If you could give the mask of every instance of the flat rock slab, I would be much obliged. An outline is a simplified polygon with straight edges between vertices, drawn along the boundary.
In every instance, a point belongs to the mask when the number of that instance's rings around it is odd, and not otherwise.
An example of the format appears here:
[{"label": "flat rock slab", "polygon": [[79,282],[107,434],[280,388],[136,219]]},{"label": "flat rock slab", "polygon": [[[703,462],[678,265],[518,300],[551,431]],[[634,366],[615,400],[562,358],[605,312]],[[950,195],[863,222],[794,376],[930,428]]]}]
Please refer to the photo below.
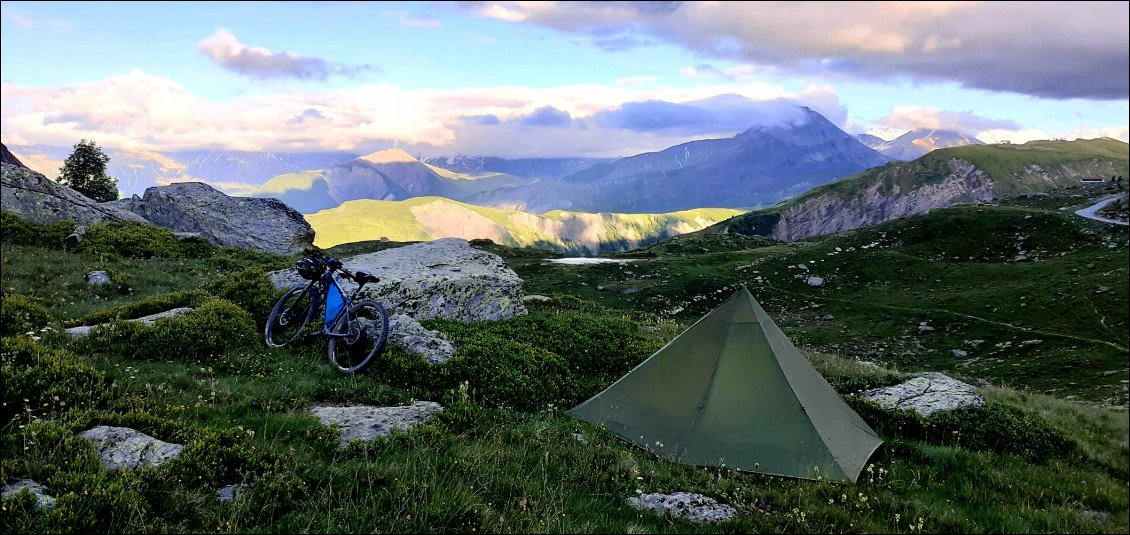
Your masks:
[{"label": "flat rock slab", "polygon": [[[380,302],[390,314],[406,314],[418,320],[439,318],[470,322],[507,319],[527,313],[523,302],[522,279],[497,255],[471,247],[465,239],[444,238],[436,240],[341,259],[345,267],[353,272],[364,271],[380,278],[379,282],[365,285],[359,297]],[[287,289],[306,284],[294,268],[268,273],[275,288]],[[350,294],[357,286],[351,281],[343,280],[342,287]]]},{"label": "flat rock slab", "polygon": [[32,480],[24,480],[5,486],[0,490],[0,495],[4,499],[8,499],[13,497],[24,489],[36,497],[35,509],[40,510],[53,508],[56,504],[56,499],[46,493],[47,489],[46,487]]},{"label": "flat rock slab", "polygon": [[342,448],[353,440],[367,441],[390,434],[394,430],[406,430],[430,420],[444,408],[436,402],[418,401],[408,406],[385,407],[363,406],[314,406],[309,411],[320,420],[322,424],[337,428],[340,433],[340,444]]},{"label": "flat rock slab", "polygon": [[718,502],[712,498],[700,494],[680,492],[669,494],[645,494],[627,499],[628,504],[639,510],[649,510],[661,515],[670,515],[681,518],[685,518],[695,522],[720,522],[728,520],[735,516],[737,512],[733,507]]},{"label": "flat rock slab", "polygon": [[103,467],[110,471],[114,471],[124,468],[136,468],[144,466],[158,466],[174,458],[180,454],[185,446],[159,440],[134,429],[122,427],[98,426],[79,434],[79,436],[92,440],[98,449]]},{"label": "flat rock slab", "polygon": [[405,314],[397,314],[389,317],[389,340],[402,346],[408,351],[422,355],[430,363],[439,363],[450,359],[453,355],[455,348],[451,342],[443,338],[438,332],[426,329],[418,322]]},{"label": "flat rock slab", "polygon": [[862,398],[876,402],[883,408],[889,410],[916,410],[925,417],[935,412],[982,406],[986,402],[974,386],[937,372],[929,372],[917,376],[901,384],[865,391],[859,394]]},{"label": "flat rock slab", "polygon": [[[127,320],[125,321],[137,322],[151,326],[158,320],[169,317],[181,316],[190,312],[195,309],[188,307],[182,307],[134,319]],[[93,326],[82,326],[66,329],[66,332],[73,337],[78,337],[87,336],[92,330],[101,325]]]}]

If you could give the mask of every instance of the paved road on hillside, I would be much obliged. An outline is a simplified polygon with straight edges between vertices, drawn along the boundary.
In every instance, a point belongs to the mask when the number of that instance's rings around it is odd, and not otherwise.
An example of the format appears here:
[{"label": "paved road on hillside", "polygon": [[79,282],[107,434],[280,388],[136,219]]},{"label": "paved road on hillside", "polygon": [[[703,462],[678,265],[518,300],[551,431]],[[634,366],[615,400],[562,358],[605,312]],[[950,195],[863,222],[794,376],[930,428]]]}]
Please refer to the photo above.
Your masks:
[{"label": "paved road on hillside", "polygon": [[1100,210],[1118,199],[1121,195],[1116,195],[1106,198],[1087,208],[1075,212],[1077,215],[1094,220],[1126,226],[1130,226],[1128,222],[1108,218],[1097,215],[1098,210]]}]

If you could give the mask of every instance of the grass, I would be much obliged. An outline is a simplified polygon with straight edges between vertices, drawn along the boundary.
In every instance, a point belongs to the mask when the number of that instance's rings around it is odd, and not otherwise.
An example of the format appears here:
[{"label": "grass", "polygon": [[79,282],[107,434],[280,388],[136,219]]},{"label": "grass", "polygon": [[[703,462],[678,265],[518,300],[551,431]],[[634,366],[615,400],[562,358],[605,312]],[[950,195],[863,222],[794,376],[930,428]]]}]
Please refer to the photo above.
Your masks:
[{"label": "grass", "polygon": [[[27,499],[6,500],[0,525],[6,533],[77,531],[116,532],[599,532],[708,533],[731,532],[1052,532],[1125,533],[1128,528],[1127,411],[999,386],[1013,377],[992,367],[967,373],[992,379],[983,391],[993,409],[1014,408],[1072,444],[1071,450],[1030,458],[912,436],[879,413],[861,412],[886,441],[856,485],[812,482],[670,463],[562,412],[563,404],[584,399],[636,364],[745,282],[841,394],[897,381],[909,372],[945,367],[949,344],[976,333],[991,344],[1010,338],[1013,330],[928,310],[976,313],[994,321],[1125,345],[1125,340],[1087,323],[1019,306],[1014,295],[997,315],[984,311],[970,289],[979,270],[998,269],[988,301],[1021,287],[1041,309],[1059,287],[1080,304],[1090,299],[1113,328],[1125,324],[1126,287],[1092,295],[1092,285],[1126,278],[1124,237],[1038,208],[986,208],[981,220],[956,208],[937,222],[920,219],[817,241],[788,244],[735,236],[684,237],[624,256],[646,259],[626,266],[556,266],[541,261],[554,253],[475,242],[476,246],[503,254],[526,281],[526,292],[553,296],[513,321],[466,325],[433,320],[427,324],[461,341],[457,359],[489,354],[492,347],[568,364],[557,391],[530,399],[527,411],[504,407],[509,392],[500,387],[510,369],[477,377],[451,377],[392,346],[373,370],[349,377],[331,370],[320,343],[275,350],[256,343],[204,355],[159,350],[141,359],[71,341],[50,330],[110,307],[140,311],[166,293],[222,291],[214,280],[232,271],[212,257],[196,259],[97,257],[32,245],[2,244],[4,294],[37,296],[50,315],[38,342],[4,340],[5,396],[15,377],[48,378],[37,371],[57,361],[85,371],[80,386],[34,402],[14,398],[17,416],[0,429],[0,476],[5,484],[29,477],[47,485],[59,506],[48,512],[33,512]],[[406,404],[414,398],[440,401],[446,410],[429,424],[370,443],[337,450],[337,435],[304,411],[312,403]],[[92,447],[75,434],[95,425],[124,425],[185,445],[192,454],[160,468],[108,473],[99,468]],[[739,518],[722,525],[699,525],[637,512],[624,499],[639,492],[701,492],[738,508]],[[130,275],[132,292],[103,297],[87,294],[81,277],[96,264]],[[921,319],[939,330],[919,343],[939,351],[904,356],[892,350],[869,355],[855,349],[894,343],[915,329]],[[1041,261],[1010,263],[1014,237],[1005,225],[1022,222],[1047,231],[1028,238]],[[1016,360],[1051,361],[1073,355],[1064,346],[1084,342],[1045,336]],[[976,245],[925,239],[935,223],[984,233]],[[234,482],[251,484],[243,498],[226,505],[215,500],[215,489]],[[825,287],[811,287],[792,277],[800,261],[829,280]],[[1067,280],[1029,281],[1090,263],[1076,287]],[[341,247],[357,253],[401,244],[376,242]],[[1087,359],[1062,377],[1085,376],[1095,365]],[[1084,349],[1097,362],[1105,357],[1100,343]],[[753,283],[757,274],[770,279],[769,286]],[[1090,399],[1080,384],[1071,392]],[[1003,436],[1017,429],[988,429]],[[1015,269],[1033,269],[1021,280]],[[259,258],[266,266],[281,259]]]}]

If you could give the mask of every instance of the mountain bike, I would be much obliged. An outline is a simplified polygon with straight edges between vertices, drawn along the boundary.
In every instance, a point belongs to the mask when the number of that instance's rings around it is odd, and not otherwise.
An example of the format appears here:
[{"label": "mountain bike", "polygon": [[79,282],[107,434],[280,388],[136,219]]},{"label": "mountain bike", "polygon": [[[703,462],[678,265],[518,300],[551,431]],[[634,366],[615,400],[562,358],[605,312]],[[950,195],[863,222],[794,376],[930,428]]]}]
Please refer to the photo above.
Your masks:
[{"label": "mountain bike", "polygon": [[[378,303],[371,300],[356,300],[365,284],[379,282],[379,278],[362,271],[353,273],[346,269],[338,259],[307,256],[295,263],[298,273],[310,283],[290,289],[277,303],[269,315],[265,329],[265,341],[269,347],[282,347],[296,340],[316,336],[328,337],[328,359],[339,370],[346,373],[357,372],[368,366],[383,349],[388,337],[389,323],[387,311]],[[339,275],[357,283],[359,287],[348,296],[342,288]],[[320,308],[324,311],[322,317],[311,326]]]}]

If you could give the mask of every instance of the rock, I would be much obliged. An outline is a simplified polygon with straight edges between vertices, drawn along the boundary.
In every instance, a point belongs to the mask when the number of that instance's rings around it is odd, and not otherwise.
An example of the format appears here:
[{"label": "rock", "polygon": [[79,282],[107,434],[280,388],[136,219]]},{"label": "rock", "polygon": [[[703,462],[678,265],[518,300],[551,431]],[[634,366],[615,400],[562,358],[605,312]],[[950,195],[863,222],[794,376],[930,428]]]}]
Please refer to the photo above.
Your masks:
[{"label": "rock", "polygon": [[104,203],[136,214],[155,224],[179,233],[195,233],[217,246],[231,246],[279,254],[296,254],[311,246],[314,238],[314,231],[301,214],[278,199],[231,197],[202,182],[185,182],[147,188],[143,196]]},{"label": "rock", "polygon": [[130,428],[122,427],[98,426],[79,434],[79,436],[92,440],[98,449],[102,465],[107,470],[114,471],[124,468],[137,468],[143,466],[158,466],[178,456],[183,449],[183,445],[165,442]]},{"label": "rock", "polygon": [[898,385],[864,391],[858,396],[876,402],[883,408],[889,410],[916,410],[925,417],[935,412],[982,406],[985,402],[984,398],[977,392],[975,387],[937,372],[926,372]]},{"label": "rock", "polygon": [[429,330],[425,328],[412,318],[403,314],[396,314],[389,317],[389,341],[403,346],[406,350],[424,356],[429,363],[437,363],[446,361],[452,357],[455,349],[453,344],[441,336],[438,332]]},{"label": "rock", "polygon": [[930,326],[923,322],[918,327],[918,334],[922,334],[932,332],[934,332],[936,329]]},{"label": "rock", "polygon": [[638,292],[641,290],[638,288],[633,287],[629,287],[621,290],[621,293],[626,294],[633,294]]},{"label": "rock", "polygon": [[1079,514],[1085,518],[1091,519],[1099,522],[1103,522],[1110,516],[1109,512],[1102,511],[1088,510],[1080,510]]},{"label": "rock", "polygon": [[112,283],[112,280],[107,271],[98,270],[100,271],[92,271],[85,275],[85,280],[88,285],[93,286],[108,284]]},{"label": "rock", "polygon": [[320,420],[323,425],[335,427],[340,431],[340,446],[343,447],[353,440],[367,441],[390,434],[394,430],[407,430],[414,426],[428,421],[444,409],[438,403],[426,401],[417,401],[409,406],[387,407],[359,406],[314,406],[309,411]]},{"label": "rock", "polygon": [[62,221],[72,221],[79,225],[88,226],[105,222],[128,221],[147,223],[144,218],[119,207],[99,203],[30,169],[5,162],[0,165],[0,203],[5,211],[11,212],[22,219],[39,223]]},{"label": "rock", "polygon": [[830,314],[829,314],[822,316],[822,320],[829,321],[833,320],[835,319],[834,315]]},{"label": "rock", "polygon": [[521,301],[524,302],[529,302],[533,301],[544,302],[551,300],[551,298],[543,295],[533,294],[522,296]]},{"label": "rock", "polygon": [[807,277],[807,285],[815,287],[822,286],[824,283],[824,278],[815,276]]},{"label": "rock", "polygon": [[735,516],[737,512],[733,507],[718,502],[712,498],[698,494],[682,492],[676,492],[671,494],[644,494],[626,499],[629,505],[640,510],[648,510],[661,515],[669,515],[690,520],[696,522],[720,522],[728,520]]},{"label": "rock", "polygon": [[647,325],[639,327],[644,331],[649,332],[654,332],[659,331],[659,327],[655,326]]},{"label": "rock", "polygon": [[[522,301],[522,280],[497,255],[471,247],[465,239],[445,238],[341,259],[346,267],[353,272],[366,271],[380,278],[379,283],[365,285],[360,297],[379,301],[390,314],[406,314],[418,320],[437,318],[471,321],[507,319],[527,313]],[[294,268],[268,273],[276,288],[289,288],[305,284]],[[353,282],[342,280],[347,294],[357,287]]]},{"label": "rock", "polygon": [[[130,319],[125,321],[137,322],[151,326],[158,320],[165,318],[179,316],[189,313],[194,309],[190,307],[182,307],[134,319]],[[102,325],[96,325],[94,326],[80,326],[66,329],[67,334],[73,337],[80,337],[88,335],[93,329]]]},{"label": "rock", "polygon": [[1106,286],[1100,286],[1099,288],[1095,290],[1095,294],[1103,293],[1110,290],[1110,288]]},{"label": "rock", "polygon": [[979,339],[975,339],[973,340],[963,340],[963,344],[966,345],[970,346],[975,348],[978,347],[986,341]]},{"label": "rock", "polygon": [[86,231],[86,227],[82,225],[77,225],[73,232],[65,238],[65,242],[72,244],[78,244],[84,239]]},{"label": "rock", "polygon": [[969,354],[965,351],[960,349],[953,349],[951,352],[952,355],[956,357],[965,357]]},{"label": "rock", "polygon": [[246,485],[238,484],[233,485],[228,485],[222,488],[217,492],[218,496],[218,501],[222,503],[230,502],[239,498],[243,491]]},{"label": "rock", "polygon": [[25,489],[36,497],[35,510],[52,509],[56,504],[56,499],[46,493],[47,489],[46,487],[32,480],[23,480],[12,484],[3,486],[0,490],[0,496],[4,499],[8,499],[13,497]]},{"label": "rock", "polygon": [[803,271],[808,271],[809,269],[806,264],[800,263],[802,264],[797,264],[797,269],[799,269]]}]

